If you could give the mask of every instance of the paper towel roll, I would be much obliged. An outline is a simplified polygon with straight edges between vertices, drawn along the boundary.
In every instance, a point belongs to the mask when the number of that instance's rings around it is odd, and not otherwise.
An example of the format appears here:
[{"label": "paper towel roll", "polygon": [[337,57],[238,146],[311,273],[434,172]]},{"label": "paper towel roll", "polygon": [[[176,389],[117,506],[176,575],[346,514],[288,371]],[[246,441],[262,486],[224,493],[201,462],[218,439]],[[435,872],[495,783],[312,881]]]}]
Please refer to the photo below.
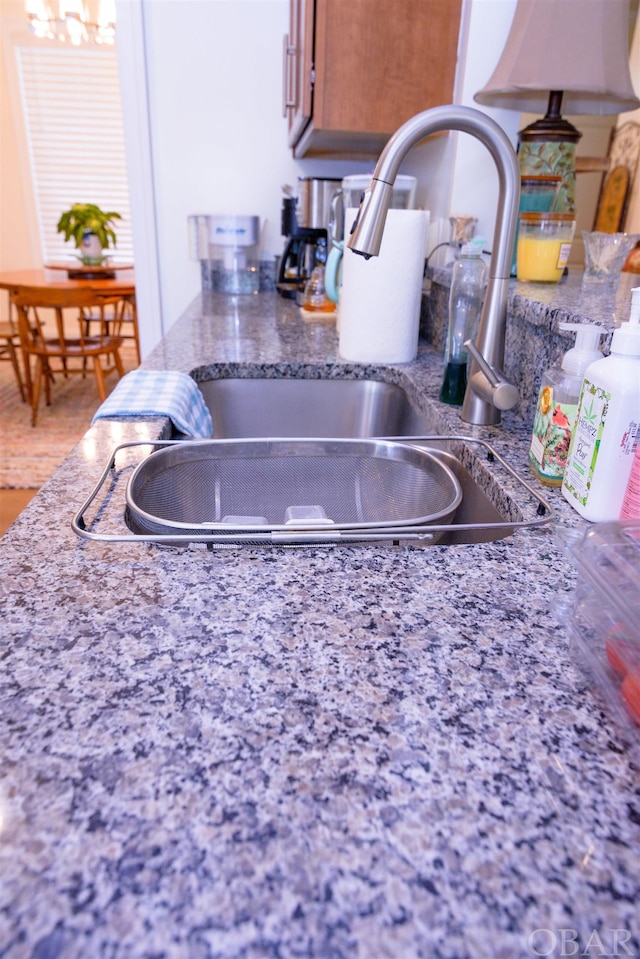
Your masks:
[{"label": "paper towel roll", "polygon": [[[421,299],[429,215],[428,211],[389,209],[379,255],[366,260],[345,246],[343,262],[343,278],[339,301],[339,352],[344,359],[373,363],[408,362],[414,359],[417,353]],[[348,209],[345,214],[345,238],[349,233],[358,210]]]}]

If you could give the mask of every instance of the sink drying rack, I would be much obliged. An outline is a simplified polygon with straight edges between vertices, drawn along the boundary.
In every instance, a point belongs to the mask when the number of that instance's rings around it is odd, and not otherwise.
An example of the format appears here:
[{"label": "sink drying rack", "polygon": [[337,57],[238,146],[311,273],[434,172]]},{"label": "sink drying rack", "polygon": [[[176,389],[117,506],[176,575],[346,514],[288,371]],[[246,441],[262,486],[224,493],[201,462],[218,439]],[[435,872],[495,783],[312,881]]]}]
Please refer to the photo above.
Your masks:
[{"label": "sink drying rack", "polygon": [[[350,440],[294,438],[250,440],[218,440],[196,441],[180,440],[136,441],[120,444],[113,451],[95,487],[72,519],[72,529],[82,540],[107,543],[126,542],[185,547],[191,544],[203,544],[210,549],[246,546],[281,546],[288,547],[368,544],[384,544],[425,546],[437,543],[445,534],[472,531],[495,532],[498,539],[520,529],[544,526],[552,521],[552,507],[485,441],[468,436],[426,435],[385,437]],[[268,458],[268,449],[279,444],[289,451],[317,456],[316,467],[327,454],[341,453],[343,445],[353,444],[360,460],[372,451],[384,461],[400,459],[400,469],[412,469],[408,474],[400,473],[410,496],[416,481],[415,465],[422,469],[427,455],[431,472],[436,454],[449,444],[480,449],[461,464],[469,473],[472,469],[489,470],[487,484],[495,483],[494,468],[502,471],[498,486],[513,514],[494,522],[455,522],[453,518],[462,495],[456,479],[442,462],[437,466],[438,480],[443,486],[437,508],[423,512],[411,498],[403,513],[391,510],[390,516],[362,516],[359,509],[345,521],[334,523],[315,507],[291,507],[286,521],[271,524],[265,517],[249,515],[230,516],[211,523],[157,521],[153,513],[147,512],[145,479],[154,482],[165,473],[164,465],[151,473],[148,468],[154,457],[173,447],[183,460],[182,451],[197,453],[205,445],[217,454],[226,454],[235,446],[233,453],[251,459],[255,451],[246,452],[247,445],[256,444],[256,456]],[[516,500],[517,493],[525,493],[528,502],[524,505]],[[196,477],[194,488],[203,488],[202,477]],[[360,497],[359,477],[356,477],[356,501]],[[140,459],[140,450],[152,451]],[[234,473],[230,482],[240,485]],[[142,494],[136,495],[136,483]],[[423,476],[418,472],[418,486]]]}]

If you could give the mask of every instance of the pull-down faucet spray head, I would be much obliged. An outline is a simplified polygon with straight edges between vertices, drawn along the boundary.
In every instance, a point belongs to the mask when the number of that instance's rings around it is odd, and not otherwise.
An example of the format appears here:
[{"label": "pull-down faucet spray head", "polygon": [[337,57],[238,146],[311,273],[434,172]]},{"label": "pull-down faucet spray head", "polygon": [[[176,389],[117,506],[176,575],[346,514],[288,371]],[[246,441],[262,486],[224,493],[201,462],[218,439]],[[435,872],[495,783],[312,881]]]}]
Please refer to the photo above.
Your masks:
[{"label": "pull-down faucet spray head", "polygon": [[[505,380],[501,372],[504,362],[507,296],[519,203],[520,179],[516,154],[504,131],[487,115],[472,108],[453,106],[442,106],[417,114],[396,131],[384,148],[377,163],[370,186],[366,189],[347,246],[367,258],[378,255],[394,182],[402,162],[409,151],[420,140],[433,133],[456,130],[473,135],[485,145],[494,159],[499,179],[499,197],[488,282],[480,325],[475,345],[484,360],[483,367],[474,359],[461,413],[463,421],[479,425],[500,423],[500,408],[505,410],[503,388],[497,398],[494,380],[504,386]],[[517,391],[511,394],[515,406]],[[486,369],[495,375],[488,379]]]}]

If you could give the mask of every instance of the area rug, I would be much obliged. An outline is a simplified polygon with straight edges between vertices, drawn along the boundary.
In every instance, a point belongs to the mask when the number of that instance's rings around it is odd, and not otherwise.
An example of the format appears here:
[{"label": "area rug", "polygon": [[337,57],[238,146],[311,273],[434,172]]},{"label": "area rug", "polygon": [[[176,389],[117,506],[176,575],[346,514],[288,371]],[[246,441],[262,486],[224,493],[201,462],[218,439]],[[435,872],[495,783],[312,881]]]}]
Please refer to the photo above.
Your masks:
[{"label": "area rug", "polygon": [[[0,364],[0,489],[39,489],[49,478],[88,429],[100,402],[93,373],[89,370],[85,378],[76,374],[65,379],[58,374],[52,388],[52,402],[48,407],[42,395],[36,427],[31,427],[31,412],[28,403],[22,403],[11,363],[2,360]],[[135,368],[137,364],[134,346],[126,341],[121,350],[125,372]],[[107,389],[112,390],[118,381],[115,373],[107,377]]]}]

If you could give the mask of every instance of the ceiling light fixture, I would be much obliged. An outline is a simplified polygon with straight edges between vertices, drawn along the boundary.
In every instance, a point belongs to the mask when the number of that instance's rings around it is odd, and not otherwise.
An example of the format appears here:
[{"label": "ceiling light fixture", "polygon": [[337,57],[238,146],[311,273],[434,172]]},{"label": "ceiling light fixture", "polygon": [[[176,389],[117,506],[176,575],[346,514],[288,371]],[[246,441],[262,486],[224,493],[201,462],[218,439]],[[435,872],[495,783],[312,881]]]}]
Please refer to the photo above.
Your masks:
[{"label": "ceiling light fixture", "polygon": [[115,0],[57,0],[25,0],[25,9],[31,30],[37,38],[53,39],[77,45],[89,43],[102,44],[115,44]]}]

